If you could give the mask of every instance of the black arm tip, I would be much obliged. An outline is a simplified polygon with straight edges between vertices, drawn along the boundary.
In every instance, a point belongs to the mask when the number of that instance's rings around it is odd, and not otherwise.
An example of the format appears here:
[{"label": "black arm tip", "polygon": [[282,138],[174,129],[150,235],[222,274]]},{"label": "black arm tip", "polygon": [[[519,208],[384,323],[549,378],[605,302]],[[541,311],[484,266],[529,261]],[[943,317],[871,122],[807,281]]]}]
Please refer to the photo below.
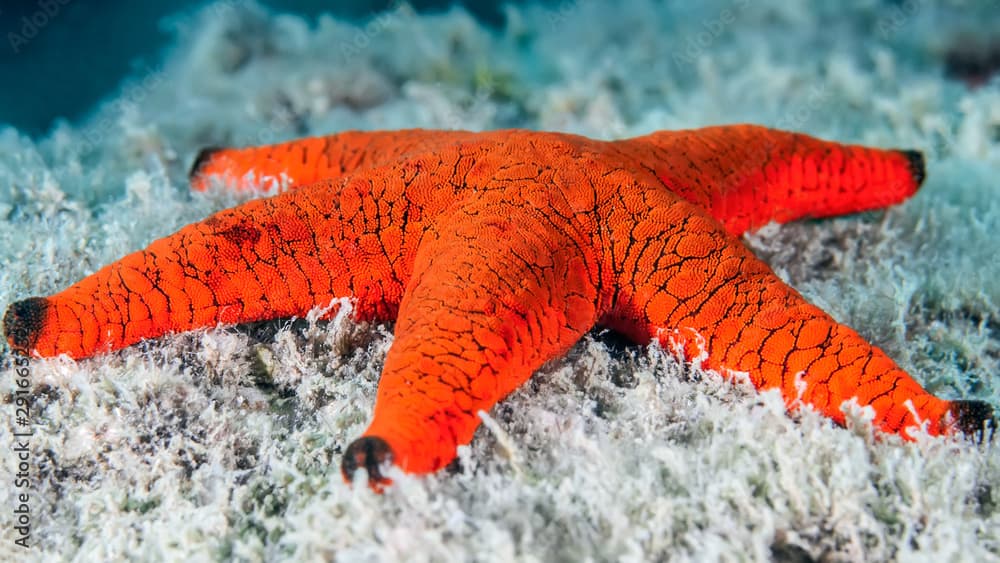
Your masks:
[{"label": "black arm tip", "polygon": [[45,298],[33,297],[11,304],[3,317],[3,331],[13,351],[22,354],[28,354],[34,347],[44,322],[48,302]]},{"label": "black arm tip", "polygon": [[922,184],[926,176],[926,165],[924,156],[921,151],[913,150],[901,150],[900,153],[907,159],[911,173],[918,186]]},{"label": "black arm tip", "polygon": [[962,432],[969,436],[979,436],[979,441],[992,441],[998,423],[991,405],[983,401],[973,400],[957,400],[951,402],[950,411],[955,420],[955,427]]},{"label": "black arm tip", "polygon": [[193,178],[198,175],[204,165],[210,160],[213,155],[223,149],[220,147],[216,147],[207,147],[200,150],[195,159],[189,171],[188,175],[189,179]]},{"label": "black arm tip", "polygon": [[384,440],[376,436],[364,436],[352,442],[345,452],[342,462],[341,469],[345,480],[351,481],[355,472],[360,466],[367,470],[369,485],[377,491],[381,491],[384,485],[391,483],[389,479],[383,476],[381,469],[382,465],[392,461],[393,456],[391,448]]}]

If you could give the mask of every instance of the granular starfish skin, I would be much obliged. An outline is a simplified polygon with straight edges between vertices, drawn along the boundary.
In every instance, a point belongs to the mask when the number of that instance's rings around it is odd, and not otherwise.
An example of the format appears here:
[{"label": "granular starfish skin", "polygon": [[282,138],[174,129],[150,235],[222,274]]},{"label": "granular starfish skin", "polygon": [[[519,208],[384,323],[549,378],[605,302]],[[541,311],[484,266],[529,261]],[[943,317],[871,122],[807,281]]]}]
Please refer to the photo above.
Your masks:
[{"label": "granular starfish skin", "polygon": [[386,482],[379,465],[389,460],[413,474],[434,471],[448,464],[479,426],[478,410],[487,410],[529,378],[544,362],[562,354],[594,326],[606,326],[643,345],[656,339],[665,349],[730,377],[746,377],[759,389],[779,388],[790,410],[807,404],[843,425],[842,403],[850,399],[873,408],[878,429],[910,438],[907,427],[923,427],[930,435],[981,429],[992,413],[983,402],[942,400],[928,393],[885,354],[788,287],[736,237],[768,222],[851,213],[898,203],[915,193],[924,176],[920,153],[845,145],[747,124],[657,133],[610,143],[567,134],[512,130],[481,133],[435,131],[351,132],[263,147],[203,151],[192,170],[192,187],[203,190],[214,177],[244,189],[268,178],[284,178],[292,189],[212,215],[106,267],[56,295],[13,303],[3,318],[10,348],[22,354],[84,358],[168,333],[230,323],[303,315],[340,297],[351,297],[360,320],[396,320],[395,338],[386,359],[371,425],[345,452],[344,475],[364,466],[374,487]]}]

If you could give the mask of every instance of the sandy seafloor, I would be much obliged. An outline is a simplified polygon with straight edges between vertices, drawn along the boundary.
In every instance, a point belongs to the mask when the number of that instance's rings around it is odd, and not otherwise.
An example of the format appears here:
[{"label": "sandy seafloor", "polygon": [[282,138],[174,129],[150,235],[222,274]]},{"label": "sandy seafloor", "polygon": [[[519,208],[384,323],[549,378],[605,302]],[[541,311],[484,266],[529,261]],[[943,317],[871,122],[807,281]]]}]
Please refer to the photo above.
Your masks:
[{"label": "sandy seafloor", "polygon": [[[460,453],[461,470],[422,478],[401,477],[384,496],[346,486],[339,474],[340,452],[367,423],[392,326],[334,322],[277,322],[173,336],[87,361],[33,360],[32,551],[14,546],[13,374],[9,352],[2,363],[0,560],[156,560],[674,560],[1000,560],[1000,448],[951,439],[874,438],[862,419],[845,430],[810,412],[786,417],[780,397],[738,387],[650,348],[619,348],[594,334],[489,413],[490,421]],[[748,239],[754,249],[807,297],[869,338],[936,394],[1000,402],[1000,259],[1000,88],[997,81],[974,89],[943,75],[943,51],[958,32],[988,29],[999,9],[996,2],[752,1],[606,3],[582,0],[548,8],[510,8],[507,29],[491,32],[460,10],[423,16],[401,8],[361,26],[324,18],[310,22],[232,0],[175,21],[178,39],[161,66],[139,74],[82,125],[58,127],[49,137],[34,141],[8,127],[0,135],[0,308],[21,297],[52,293],[125,254],[235,201],[224,192],[189,194],[184,173],[204,145],[245,145],[349,129],[529,127],[613,138],[666,129],[745,121],[788,128],[843,141],[924,149],[929,159],[927,183],[916,198],[887,212],[768,228]]]}]

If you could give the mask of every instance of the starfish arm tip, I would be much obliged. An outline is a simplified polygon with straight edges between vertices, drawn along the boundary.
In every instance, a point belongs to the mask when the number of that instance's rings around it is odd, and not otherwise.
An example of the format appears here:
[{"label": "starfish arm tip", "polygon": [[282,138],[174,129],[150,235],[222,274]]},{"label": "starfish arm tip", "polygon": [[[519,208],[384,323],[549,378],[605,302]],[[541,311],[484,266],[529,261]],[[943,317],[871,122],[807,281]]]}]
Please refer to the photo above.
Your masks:
[{"label": "starfish arm tip", "polygon": [[925,158],[922,152],[917,150],[900,150],[899,152],[905,157],[908,162],[910,171],[917,185],[920,186],[926,177],[926,163]]},{"label": "starfish arm tip", "polygon": [[27,355],[34,347],[42,330],[48,306],[47,299],[40,297],[32,297],[11,304],[3,317],[3,330],[13,352]]},{"label": "starfish arm tip", "polygon": [[188,175],[189,179],[195,179],[200,174],[202,170],[208,163],[212,156],[223,149],[221,147],[213,146],[209,146],[201,149],[196,156],[189,170]]},{"label": "starfish arm tip", "polygon": [[956,400],[951,402],[949,411],[954,420],[954,429],[968,436],[978,437],[978,441],[991,441],[995,436],[998,422],[992,406],[987,402],[976,400]]},{"label": "starfish arm tip", "polygon": [[392,449],[385,440],[377,436],[362,436],[351,443],[345,452],[342,460],[341,471],[344,478],[348,483],[352,482],[355,473],[358,468],[364,468],[367,473],[369,486],[377,492],[381,492],[384,486],[391,484],[391,480],[384,476],[382,472],[383,466],[393,462],[394,455]]}]

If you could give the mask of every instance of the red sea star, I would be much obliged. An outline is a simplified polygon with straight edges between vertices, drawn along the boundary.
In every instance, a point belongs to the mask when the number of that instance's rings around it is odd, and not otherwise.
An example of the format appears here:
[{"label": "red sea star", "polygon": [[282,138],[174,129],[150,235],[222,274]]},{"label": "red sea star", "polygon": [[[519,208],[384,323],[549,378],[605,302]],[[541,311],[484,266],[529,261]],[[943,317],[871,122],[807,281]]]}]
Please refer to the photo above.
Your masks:
[{"label": "red sea star", "polygon": [[666,349],[729,376],[744,375],[759,389],[779,388],[790,409],[805,403],[843,424],[842,402],[853,399],[874,409],[876,427],[908,437],[907,427],[921,426],[930,434],[980,430],[993,411],[981,401],[946,401],[929,394],[886,355],[789,288],[735,237],[766,222],[835,215],[882,207],[912,196],[924,177],[920,153],[843,145],[755,126],[729,126],[655,134],[607,143],[572,135],[512,130],[483,133],[430,131],[349,132],[266,147],[204,151],[193,168],[192,186],[202,190],[213,175],[241,185],[266,177],[287,176],[295,189],[217,213],[110,265],[56,295],[13,303],[4,317],[4,330],[14,352],[82,358],[169,333],[214,325],[302,315],[339,297],[353,297],[359,319],[397,319],[395,339],[387,356],[370,428],[345,451],[344,474],[364,466],[374,487],[384,482],[379,465],[389,459],[408,472],[430,472],[447,465],[479,425],[478,410],[486,410],[527,380],[545,361],[562,354],[596,324],[615,329],[639,344],[658,340]]}]

